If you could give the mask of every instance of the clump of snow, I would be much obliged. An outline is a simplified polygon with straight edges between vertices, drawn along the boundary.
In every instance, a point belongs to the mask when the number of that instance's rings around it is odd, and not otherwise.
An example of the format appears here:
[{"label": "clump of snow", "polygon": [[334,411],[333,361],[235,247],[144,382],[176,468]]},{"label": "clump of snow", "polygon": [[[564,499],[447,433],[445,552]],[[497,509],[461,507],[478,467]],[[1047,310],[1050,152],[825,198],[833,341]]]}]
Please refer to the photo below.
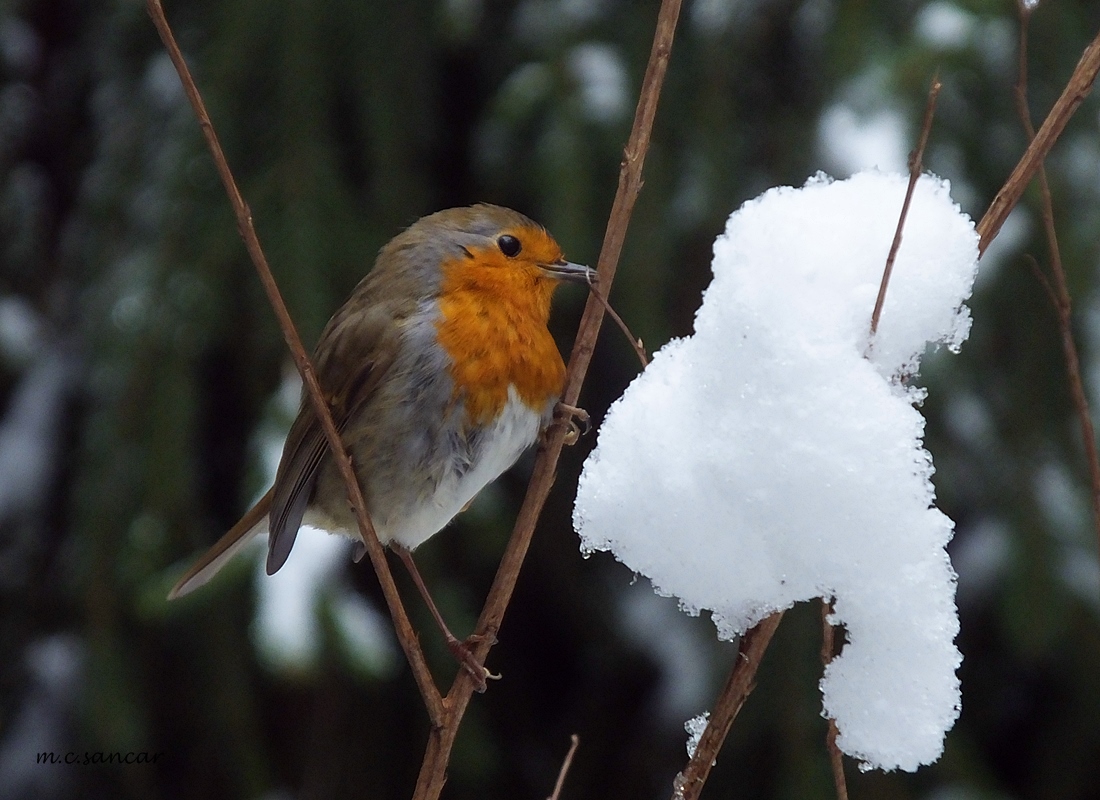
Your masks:
[{"label": "clump of snow", "polygon": [[840,183],[818,176],[801,189],[775,188],[734,213],[714,246],[714,277],[696,317],[696,334],[667,344],[610,410],[579,483],[574,519],[584,551],[609,550],[633,571],[648,576],[658,593],[676,596],[689,614],[709,608],[722,639],[738,635],[770,613],[811,597],[835,597],[835,622],[846,626],[848,643],[822,679],[824,711],[838,722],[840,749],[870,766],[911,770],[937,759],[960,707],[954,573],[944,548],[953,533],[953,522],[934,507],[931,457],[922,447],[921,391],[905,387],[929,343],[958,349],[970,329],[969,313],[963,304],[972,289],[978,254],[973,224],[950,199],[948,184],[926,175],[916,187],[875,342],[869,347],[869,321],[907,183],[906,177],[864,172]]},{"label": "clump of snow", "polygon": [[709,720],[710,712],[704,712],[686,721],[683,727],[688,735],[688,740],[686,745],[688,757],[693,758]]}]

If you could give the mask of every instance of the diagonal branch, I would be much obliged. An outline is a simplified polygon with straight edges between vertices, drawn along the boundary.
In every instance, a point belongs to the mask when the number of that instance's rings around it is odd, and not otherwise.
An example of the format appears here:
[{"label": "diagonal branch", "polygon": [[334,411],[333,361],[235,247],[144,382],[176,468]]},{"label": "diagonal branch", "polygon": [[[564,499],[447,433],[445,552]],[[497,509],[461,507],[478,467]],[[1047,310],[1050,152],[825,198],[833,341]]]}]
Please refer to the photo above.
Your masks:
[{"label": "diagonal branch", "polygon": [[1090,92],[1100,70],[1100,32],[1085,49],[1066,86],[1015,168],[977,226],[979,237],[979,254],[984,253],[1021,197],[1026,187],[1061,134],[1070,118]]},{"label": "diagonal branch", "polygon": [[600,288],[593,283],[590,288],[591,295],[603,306],[605,311],[613,320],[630,343],[639,359],[642,369],[647,368],[649,361],[642,340],[634,336],[625,322],[610,304],[601,292]]},{"label": "diagonal branch", "polygon": [[938,76],[934,76],[928,95],[918,146],[909,156],[909,181],[892,243],[888,255],[872,315],[870,331],[872,344],[877,330],[885,300],[887,289],[896,257],[901,244],[903,231],[914,191],[922,171],[924,154],[930,134],[937,99],[942,86]]},{"label": "diagonal branch", "polygon": [[782,610],[770,615],[746,632],[741,638],[736,662],[713,710],[697,746],[686,767],[676,778],[672,800],[697,800],[713,766],[717,755],[738,713],[755,686],[755,675],[768,646],[784,614]]},{"label": "diagonal branch", "polygon": [[[612,207],[598,263],[598,279],[601,293],[606,296],[610,290],[634,205],[642,185],[642,169],[649,146],[654,118],[666,71],[682,0],[662,0],[650,55],[643,81],[634,121],[621,164],[618,188]],[[538,454],[526,495],[476,629],[482,637],[473,647],[476,658],[483,663],[499,629],[512,594],[538,519],[553,482],[565,432],[564,427],[553,427],[543,449]],[[444,725],[432,728],[414,796],[414,800],[436,800],[446,780],[446,768],[457,730],[474,690],[474,683],[465,671],[460,671],[445,700],[448,713]],[[589,297],[568,365],[563,402],[575,407],[592,356],[605,309],[596,298]]]},{"label": "diagonal branch", "polygon": [[381,545],[367,514],[365,503],[349,457],[334,425],[327,403],[319,386],[313,366],[304,348],[268,265],[254,228],[251,213],[240,192],[226,160],[208,113],[164,14],[160,0],[147,0],[148,11],[178,73],[208,145],[236,217],[239,232],[255,266],[302,379],[312,406],[324,430],[332,454],[347,484],[350,503],[394,621],[397,636],[408,659],[432,723],[439,724],[443,717],[443,701],[429,670],[415,632],[404,609]]},{"label": "diagonal branch", "polygon": [[560,800],[560,796],[564,785],[565,779],[571,766],[574,756],[579,744],[579,738],[577,734],[571,734],[571,744],[563,761],[552,793],[546,800]]},{"label": "diagonal branch", "polygon": [[[836,742],[839,732],[835,718],[827,717],[826,747],[832,770],[838,800],[848,800],[848,794],[843,762],[843,754]],[[821,658],[823,666],[827,668],[836,654],[835,627],[830,620],[834,610],[833,601],[822,598],[821,612],[823,631]]]}]

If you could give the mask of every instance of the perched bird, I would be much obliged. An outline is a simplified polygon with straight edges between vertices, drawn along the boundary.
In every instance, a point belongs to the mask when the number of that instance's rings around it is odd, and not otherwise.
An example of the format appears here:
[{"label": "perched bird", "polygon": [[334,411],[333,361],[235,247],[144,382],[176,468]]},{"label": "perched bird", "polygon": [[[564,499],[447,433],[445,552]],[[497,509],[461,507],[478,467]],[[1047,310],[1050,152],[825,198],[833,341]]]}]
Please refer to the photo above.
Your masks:
[{"label": "perched bird", "polygon": [[[564,362],[547,327],[552,294],[561,281],[592,282],[594,271],[566,261],[557,243],[545,229],[517,211],[482,204],[440,211],[420,219],[382,248],[373,268],[324,328],[313,357],[318,382],[350,455],[379,542],[394,545],[403,556],[447,525],[488,484],[509,468],[551,422],[564,382]],[[329,454],[327,440],[305,393],[288,435],[273,487],[177,582],[169,598],[179,597],[206,583],[254,534],[269,532],[267,572],[272,575],[286,562],[302,523],[361,540],[342,476]]]}]

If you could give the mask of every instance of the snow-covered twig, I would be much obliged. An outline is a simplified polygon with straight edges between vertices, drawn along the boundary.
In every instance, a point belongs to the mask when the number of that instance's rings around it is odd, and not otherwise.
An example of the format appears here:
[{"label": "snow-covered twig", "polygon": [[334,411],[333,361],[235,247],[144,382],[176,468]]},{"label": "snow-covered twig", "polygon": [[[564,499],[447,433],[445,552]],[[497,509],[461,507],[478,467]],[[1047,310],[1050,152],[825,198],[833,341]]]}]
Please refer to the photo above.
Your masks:
[{"label": "snow-covered twig", "polygon": [[[943,84],[935,74],[929,89],[918,144],[909,157],[909,180],[891,246],[889,250],[871,319],[869,347],[873,346],[886,296],[887,289],[901,241],[913,194],[922,171],[924,154],[930,136],[937,100]],[[848,795],[843,765],[843,755],[837,744],[839,732],[836,720],[827,715],[826,749],[830,760],[838,800],[847,800]],[[823,667],[827,667],[836,654],[835,643],[835,626],[829,621],[834,609],[832,600],[822,598],[822,627],[823,631],[821,656]]]},{"label": "snow-covered twig", "polygon": [[[694,754],[676,784],[675,799],[696,797],[701,789],[717,754],[733,721],[752,688],[755,671],[783,614],[779,613],[770,616],[746,633],[742,638],[740,654]],[[910,179],[885,267],[871,321],[872,338],[877,330],[894,261],[899,249],[906,218],[914,190],[921,173],[923,156],[930,133],[936,102],[942,83],[935,77],[931,85],[918,144],[910,156]],[[840,750],[836,745],[837,729],[835,721],[830,717],[827,743],[839,800],[846,800],[847,793]],[[826,602],[823,617],[824,634],[823,661],[827,666],[833,655],[834,629],[827,619],[832,607]]]}]

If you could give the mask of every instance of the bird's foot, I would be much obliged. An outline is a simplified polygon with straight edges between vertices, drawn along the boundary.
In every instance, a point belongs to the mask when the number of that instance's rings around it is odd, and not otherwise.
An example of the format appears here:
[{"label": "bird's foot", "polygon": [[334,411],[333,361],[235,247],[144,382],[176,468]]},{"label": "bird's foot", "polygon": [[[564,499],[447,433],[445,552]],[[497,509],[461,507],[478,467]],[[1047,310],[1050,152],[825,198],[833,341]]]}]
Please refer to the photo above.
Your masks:
[{"label": "bird's foot", "polygon": [[586,435],[590,430],[591,426],[590,422],[591,418],[588,412],[582,408],[564,403],[559,401],[554,410],[554,420],[544,433],[544,443],[552,427],[559,425],[566,425],[566,432],[563,443],[568,446],[575,445],[581,436]]},{"label": "bird's foot", "polygon": [[491,672],[478,661],[471,646],[491,638],[495,644],[495,637],[491,637],[487,634],[473,634],[462,642],[452,635],[446,637],[447,647],[461,667],[472,677],[477,693],[485,693],[487,686],[487,680],[500,680],[502,676]]}]

